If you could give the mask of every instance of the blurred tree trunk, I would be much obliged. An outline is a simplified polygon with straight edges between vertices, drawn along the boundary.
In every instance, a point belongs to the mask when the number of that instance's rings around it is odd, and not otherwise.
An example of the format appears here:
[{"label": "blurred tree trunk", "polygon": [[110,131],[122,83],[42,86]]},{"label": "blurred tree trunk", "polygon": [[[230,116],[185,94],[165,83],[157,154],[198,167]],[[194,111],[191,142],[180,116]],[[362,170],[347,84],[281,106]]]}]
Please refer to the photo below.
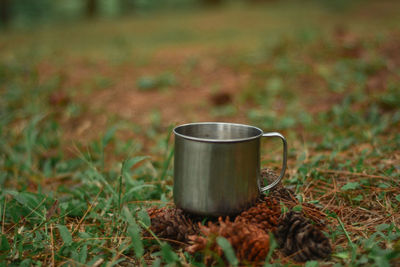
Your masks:
[{"label": "blurred tree trunk", "polygon": [[97,14],[98,9],[97,0],[86,0],[86,16],[90,18],[93,17]]},{"label": "blurred tree trunk", "polygon": [[11,16],[10,4],[10,0],[0,0],[0,24],[4,26],[5,27],[9,24]]},{"label": "blurred tree trunk", "polygon": [[215,6],[219,5],[224,1],[222,0],[202,0],[202,3],[207,6]]}]

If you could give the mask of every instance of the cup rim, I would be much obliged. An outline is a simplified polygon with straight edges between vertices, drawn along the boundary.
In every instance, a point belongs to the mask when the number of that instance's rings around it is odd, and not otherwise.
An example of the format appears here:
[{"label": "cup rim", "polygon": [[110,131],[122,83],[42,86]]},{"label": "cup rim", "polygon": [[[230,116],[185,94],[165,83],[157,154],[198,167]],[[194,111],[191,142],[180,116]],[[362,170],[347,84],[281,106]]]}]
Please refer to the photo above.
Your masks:
[{"label": "cup rim", "polygon": [[[247,141],[256,139],[261,137],[264,133],[260,128],[253,126],[245,124],[236,123],[224,122],[196,122],[192,123],[188,123],[176,126],[173,130],[174,134],[185,139],[196,141],[211,143],[230,143]],[[232,125],[242,127],[251,128],[256,130],[260,132],[258,133],[260,134],[244,138],[226,139],[201,138],[182,134],[177,132],[180,128],[196,125],[207,125],[205,124],[226,125]]]}]

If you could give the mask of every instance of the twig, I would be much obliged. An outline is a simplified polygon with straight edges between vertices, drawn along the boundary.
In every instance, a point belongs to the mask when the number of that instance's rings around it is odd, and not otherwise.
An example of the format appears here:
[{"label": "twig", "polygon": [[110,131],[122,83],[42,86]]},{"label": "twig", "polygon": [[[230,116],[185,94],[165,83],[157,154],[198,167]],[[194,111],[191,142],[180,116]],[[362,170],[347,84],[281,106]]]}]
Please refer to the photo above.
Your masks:
[{"label": "twig", "polygon": [[[100,245],[94,244],[92,244],[92,245],[110,252],[111,253],[116,253],[117,251],[113,249]],[[135,259],[128,256],[129,255],[122,254],[123,256],[131,261],[135,261]],[[115,237],[120,239],[124,238],[128,238],[126,237]],[[84,238],[83,240],[85,240]],[[111,237],[110,238],[111,240]]]},{"label": "twig", "polygon": [[[78,238],[77,241],[81,241],[98,240],[110,240],[114,238],[121,240],[131,238],[126,236],[121,236],[119,237],[105,237],[87,238]],[[181,245],[188,245],[185,243],[180,241],[174,240],[172,239],[156,237],[160,240],[169,242],[174,243]],[[152,236],[150,237],[141,237],[144,239],[148,239],[155,240],[157,239]]]},{"label": "twig", "polygon": [[79,228],[81,224],[86,217],[87,215],[91,210],[94,204],[97,200],[98,196],[100,195],[103,190],[103,187],[102,187],[99,192],[96,196],[95,198],[88,208],[83,217],[82,217],[73,231],[71,235],[75,235],[74,234]]},{"label": "twig", "polygon": [[361,173],[357,173],[348,171],[332,170],[325,170],[317,168],[316,170],[319,172],[324,173],[338,174],[355,176],[371,178],[388,180],[392,180],[391,178],[384,176],[377,175],[373,175]]},{"label": "twig", "polygon": [[139,200],[135,201],[129,201],[125,203],[131,204],[129,203],[134,203],[138,204],[136,203],[151,204],[161,204],[170,205],[174,205],[174,203],[172,202],[166,202],[159,200]]},{"label": "twig", "polygon": [[[171,239],[166,238],[162,238],[156,237],[160,240],[169,242],[174,243],[175,243],[182,246],[186,246],[187,244],[183,242]],[[143,239],[152,239],[152,240],[156,238],[152,237],[143,237]]]},{"label": "twig", "polygon": [[52,266],[55,267],[55,260],[54,245],[53,230],[53,224],[50,224],[50,228],[51,242],[51,252],[52,262]]},{"label": "twig", "polygon": [[[57,255],[60,257],[65,259],[67,261],[64,263],[68,263],[69,261],[69,265],[67,266],[71,265],[71,261],[74,265],[72,266],[89,266],[89,265],[82,263],[79,262],[71,258],[66,257],[61,255]],[[95,263],[99,262],[99,260],[102,260],[101,263],[105,260],[102,258],[100,258],[100,259],[93,264],[92,267],[95,266],[99,266]],[[60,266],[66,265],[62,263],[61,262]]]},{"label": "twig", "polygon": [[[36,213],[36,210],[44,203],[47,198],[47,196],[33,209],[31,209],[31,212],[26,216],[25,216],[22,218],[16,223],[7,230],[6,233],[13,229],[15,226],[23,222],[27,218],[35,212]],[[38,213],[37,213],[38,215],[42,215]],[[45,216],[44,219],[46,219]],[[28,208],[30,209],[29,206]]]},{"label": "twig", "polygon": [[62,181],[73,176],[73,173],[71,172],[67,173],[63,173],[51,178],[44,180],[44,184],[48,184],[56,182]]},{"label": "twig", "polygon": [[6,204],[7,198],[5,195],[4,200],[3,210],[2,223],[2,235],[4,232],[5,216]]},{"label": "twig", "polygon": [[126,246],[121,249],[121,250],[117,252],[113,258],[107,263],[106,267],[111,267],[113,266],[113,262],[117,260],[122,254],[123,256],[123,252],[127,249],[128,249],[130,245],[128,243]]},{"label": "twig", "polygon": [[103,258],[99,258],[93,265],[93,267],[95,267],[99,266],[103,263],[104,259]]}]

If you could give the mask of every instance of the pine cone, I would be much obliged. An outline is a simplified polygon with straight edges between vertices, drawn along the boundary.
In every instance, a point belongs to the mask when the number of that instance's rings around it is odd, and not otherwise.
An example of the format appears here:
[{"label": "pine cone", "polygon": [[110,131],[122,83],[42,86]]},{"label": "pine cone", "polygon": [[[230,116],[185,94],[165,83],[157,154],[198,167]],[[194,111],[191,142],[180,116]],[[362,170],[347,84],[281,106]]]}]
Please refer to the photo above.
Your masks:
[{"label": "pine cone", "polygon": [[330,256],[332,249],[328,238],[318,229],[307,221],[300,213],[294,212],[288,212],[283,218],[279,227],[275,234],[278,242],[284,253],[289,256],[292,256],[293,260],[300,262],[304,262],[310,260],[324,259]]},{"label": "pine cone", "polygon": [[254,225],[265,231],[266,233],[276,231],[276,228],[279,222],[279,218],[281,214],[281,210],[279,204],[276,199],[268,198],[270,197],[265,197],[264,202],[258,203],[254,206],[243,212],[235,218],[235,222],[241,222]]},{"label": "pine cone", "polygon": [[[264,260],[269,250],[269,236],[262,230],[257,227],[257,226],[240,221],[231,222],[228,217],[224,220],[220,217],[217,223],[209,222],[207,226],[200,226],[201,235],[195,235],[189,237],[193,244],[186,249],[189,253],[193,253],[206,250],[208,248],[221,257],[223,256],[223,250],[216,244],[216,238],[219,236],[226,238],[231,244],[236,253],[237,258],[242,262],[244,261],[255,262]],[[205,258],[206,262],[210,265],[210,258]]]},{"label": "pine cone", "polygon": [[[282,183],[278,183],[274,188],[269,191],[269,196],[276,198],[281,201],[286,201],[297,202],[297,200],[293,191],[283,186]],[[278,178],[278,174],[274,171],[270,169],[266,168],[265,168],[261,170],[261,184],[262,186],[266,186],[266,184],[270,184]]]},{"label": "pine cone", "polygon": [[193,223],[191,219],[187,218],[184,213],[181,209],[171,208],[151,208],[147,210],[151,220],[151,224],[150,228],[158,237],[170,239],[183,242],[187,242],[189,235],[193,235],[198,233],[199,229],[198,225]]},{"label": "pine cone", "polygon": [[[268,196],[277,200],[283,203],[287,207],[291,210],[294,206],[301,205],[302,207],[302,212],[304,216],[310,219],[316,223],[320,229],[324,228],[326,215],[316,206],[312,204],[308,203],[300,203],[296,197],[296,194],[291,189],[284,187],[280,182],[277,186],[270,190]],[[262,184],[266,179],[267,183],[271,183],[278,178],[278,175],[271,169],[266,168],[261,170],[261,178]]]}]

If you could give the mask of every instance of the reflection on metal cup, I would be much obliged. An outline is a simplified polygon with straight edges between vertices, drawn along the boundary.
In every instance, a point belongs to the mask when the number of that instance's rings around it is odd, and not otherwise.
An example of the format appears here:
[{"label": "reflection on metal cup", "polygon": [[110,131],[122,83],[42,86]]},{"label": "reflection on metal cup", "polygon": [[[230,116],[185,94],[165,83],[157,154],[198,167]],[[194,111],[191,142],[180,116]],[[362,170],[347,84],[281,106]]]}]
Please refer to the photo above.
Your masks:
[{"label": "reflection on metal cup", "polygon": [[[267,133],[256,127],[241,124],[214,122],[206,122],[202,123],[192,123],[178,126],[174,130],[175,137],[174,182],[173,192],[175,205],[184,210],[195,214],[217,216],[237,214],[254,203],[261,192],[270,189],[280,182],[285,173],[287,156],[287,146],[286,139],[280,134],[275,132]],[[260,189],[260,137],[279,137],[283,143],[283,163],[280,177],[270,185]]]}]

